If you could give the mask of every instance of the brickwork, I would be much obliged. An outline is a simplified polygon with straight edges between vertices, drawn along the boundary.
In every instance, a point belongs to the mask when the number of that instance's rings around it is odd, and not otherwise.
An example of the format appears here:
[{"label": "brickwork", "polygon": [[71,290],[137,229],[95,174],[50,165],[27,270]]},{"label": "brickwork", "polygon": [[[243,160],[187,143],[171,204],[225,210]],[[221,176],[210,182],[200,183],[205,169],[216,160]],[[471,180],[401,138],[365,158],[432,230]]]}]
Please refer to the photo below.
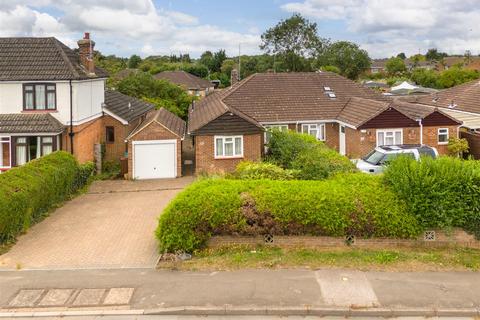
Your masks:
[{"label": "brickwork", "polygon": [[234,171],[238,163],[245,160],[253,161],[257,161],[261,160],[263,147],[263,131],[262,133],[252,134],[243,136],[243,157],[222,159],[215,159],[214,152],[214,136],[195,136],[195,159],[196,173],[221,173]]},{"label": "brickwork", "polygon": [[[273,242],[267,243],[264,236],[215,236],[210,239],[206,245],[210,248],[217,248],[230,245],[271,245],[284,248],[301,247],[317,248],[322,247],[343,247],[347,246],[346,238],[340,237],[290,236],[273,236]],[[426,246],[432,247],[457,246],[475,248],[480,248],[480,242],[473,236],[460,229],[455,229],[450,233],[446,233],[440,230],[435,230],[435,240],[428,241],[424,239],[423,233],[418,239],[396,239],[378,238],[362,239],[356,238],[351,245],[352,247],[367,248],[409,247]]]},{"label": "brickwork", "polygon": [[326,123],[325,126],[325,133],[326,139],[325,143],[331,148],[336,150],[339,151],[339,124],[337,123]]},{"label": "brickwork", "polygon": [[[73,126],[74,138],[74,155],[80,163],[83,163],[94,160],[94,144],[103,142],[104,128],[104,117],[100,117],[77,126]],[[66,151],[70,151],[70,136],[69,138],[70,127],[68,127],[62,138],[62,149]]]},{"label": "brickwork", "polygon": [[104,161],[117,161],[124,156],[127,151],[128,146],[125,141],[128,136],[130,132],[136,128],[141,120],[141,118],[136,119],[138,120],[133,121],[127,125],[121,124],[123,123],[108,115],[104,115],[104,124],[105,128],[109,126],[114,128],[115,141],[112,143],[106,143],[106,133],[105,129],[103,134],[102,141],[105,145]]},{"label": "brickwork", "polygon": [[128,178],[132,180],[133,168],[133,151],[132,141],[159,140],[166,140],[177,139],[177,177],[180,177],[182,173],[182,156],[181,158],[182,143],[181,139],[175,134],[157,122],[153,122],[129,139],[128,144]]}]

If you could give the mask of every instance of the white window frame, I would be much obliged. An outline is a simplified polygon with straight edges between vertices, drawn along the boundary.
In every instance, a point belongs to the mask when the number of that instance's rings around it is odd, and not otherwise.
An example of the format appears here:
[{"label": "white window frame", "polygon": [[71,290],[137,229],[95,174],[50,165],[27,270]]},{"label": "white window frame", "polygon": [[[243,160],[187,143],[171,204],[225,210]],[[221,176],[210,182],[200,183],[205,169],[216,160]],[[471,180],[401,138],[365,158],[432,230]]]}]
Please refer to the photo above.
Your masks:
[{"label": "white window frame", "polygon": [[[217,159],[239,158],[243,158],[244,154],[244,144],[243,135],[238,135],[232,136],[229,135],[225,136],[214,136],[214,142],[213,140],[214,146],[214,158]],[[225,139],[228,138],[232,138],[233,144],[233,155],[229,156],[225,154]],[[223,151],[223,155],[217,155],[217,141],[218,139],[222,139]],[[241,148],[241,154],[235,154],[236,146],[236,142],[235,142],[237,138],[240,138]]]},{"label": "white window frame", "polygon": [[[325,141],[325,123],[303,123],[299,125],[301,126],[301,132],[306,134],[310,134],[310,130],[316,130],[317,132],[316,139],[321,141]],[[304,130],[304,126],[307,126],[308,128],[306,132]]]},{"label": "white window frame", "polygon": [[[444,145],[448,144],[449,136],[449,129],[447,128],[438,128],[437,135],[437,141],[438,145]],[[446,141],[442,142],[440,140],[440,135],[444,135],[446,134]],[[446,130],[446,133],[442,133],[441,132],[442,130]]]},{"label": "white window frame", "polygon": [[266,130],[264,133],[264,144],[268,144],[268,134],[273,130],[277,129],[281,131],[288,131],[289,129],[288,124],[278,124],[274,125],[264,125],[264,127]]},{"label": "white window frame", "polygon": [[[11,137],[9,136],[0,136],[0,157],[2,157],[2,165],[0,165],[0,170],[2,170],[10,169],[12,165],[12,156],[11,143],[12,145]],[[8,145],[9,151],[9,163],[7,164],[3,163],[3,146],[4,144]],[[3,138],[7,138],[8,139],[4,141]]]},{"label": "white window frame", "polygon": [[[394,141],[394,145],[403,144],[403,129],[384,129],[380,130],[377,130],[376,133],[376,147],[384,145],[387,134],[392,134]],[[395,141],[395,134],[397,133],[400,132],[400,142]],[[382,133],[384,134],[382,144],[379,143],[379,134]]]}]

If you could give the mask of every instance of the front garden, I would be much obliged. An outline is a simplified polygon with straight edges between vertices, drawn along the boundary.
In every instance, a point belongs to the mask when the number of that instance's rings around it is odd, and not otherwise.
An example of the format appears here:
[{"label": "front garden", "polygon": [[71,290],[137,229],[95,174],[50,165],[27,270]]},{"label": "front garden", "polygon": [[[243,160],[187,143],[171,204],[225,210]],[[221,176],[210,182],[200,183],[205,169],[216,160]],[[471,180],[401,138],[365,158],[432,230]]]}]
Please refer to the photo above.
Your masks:
[{"label": "front garden", "polygon": [[196,252],[200,257],[208,252],[216,256],[218,251],[198,251],[206,246],[212,236],[257,236],[265,234],[283,236],[320,236],[343,237],[351,235],[360,238],[416,239],[426,230],[436,229],[449,230],[460,228],[480,238],[480,163],[473,160],[462,160],[451,157],[442,157],[436,160],[426,158],[419,162],[401,157],[393,161],[382,175],[370,175],[357,172],[353,164],[346,158],[309,136],[296,133],[273,132],[267,157],[263,163],[241,163],[235,172],[224,177],[207,178],[199,180],[185,190],[169,205],[160,218],[157,233],[161,252]]}]

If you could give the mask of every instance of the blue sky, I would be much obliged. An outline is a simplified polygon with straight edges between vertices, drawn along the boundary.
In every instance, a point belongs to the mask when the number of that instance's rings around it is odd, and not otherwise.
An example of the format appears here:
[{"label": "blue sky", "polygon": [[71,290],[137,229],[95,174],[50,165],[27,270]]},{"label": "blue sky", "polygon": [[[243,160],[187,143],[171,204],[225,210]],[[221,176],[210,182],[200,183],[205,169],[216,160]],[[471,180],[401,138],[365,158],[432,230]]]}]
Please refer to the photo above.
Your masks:
[{"label": "blue sky", "polygon": [[0,0],[0,36],[55,36],[73,48],[84,31],[90,31],[97,44],[95,48],[106,54],[125,56],[135,53],[145,56],[155,54],[188,53],[197,58],[204,50],[217,50],[224,47],[229,55],[237,54],[238,44],[242,44],[242,52],[246,54],[260,53],[259,46],[261,32],[297,11],[318,25],[319,35],[334,40],[347,40],[355,42],[368,51],[372,58],[387,57],[403,51],[409,55],[425,51],[431,47],[437,47],[444,52],[461,54],[468,50],[475,54],[480,54],[480,31],[476,24],[480,19],[480,7],[477,0],[404,0],[400,2],[395,0],[175,0]]}]

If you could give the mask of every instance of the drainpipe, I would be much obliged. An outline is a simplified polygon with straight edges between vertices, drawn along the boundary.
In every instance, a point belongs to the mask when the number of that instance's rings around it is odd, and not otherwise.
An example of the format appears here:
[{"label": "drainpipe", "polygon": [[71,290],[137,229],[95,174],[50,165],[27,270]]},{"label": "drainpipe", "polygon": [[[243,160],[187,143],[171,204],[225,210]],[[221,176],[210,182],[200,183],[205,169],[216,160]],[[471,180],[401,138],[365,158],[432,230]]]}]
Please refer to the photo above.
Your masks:
[{"label": "drainpipe", "polygon": [[72,97],[73,91],[72,84],[72,80],[69,80],[70,92],[70,130],[69,134],[70,140],[70,151],[73,156],[74,153],[74,141],[73,122],[73,95]]},{"label": "drainpipe", "polygon": [[420,130],[420,145],[423,145],[423,128],[422,119],[420,118],[421,119],[417,119],[418,124],[419,122]]}]

